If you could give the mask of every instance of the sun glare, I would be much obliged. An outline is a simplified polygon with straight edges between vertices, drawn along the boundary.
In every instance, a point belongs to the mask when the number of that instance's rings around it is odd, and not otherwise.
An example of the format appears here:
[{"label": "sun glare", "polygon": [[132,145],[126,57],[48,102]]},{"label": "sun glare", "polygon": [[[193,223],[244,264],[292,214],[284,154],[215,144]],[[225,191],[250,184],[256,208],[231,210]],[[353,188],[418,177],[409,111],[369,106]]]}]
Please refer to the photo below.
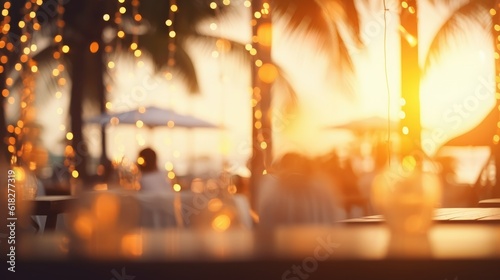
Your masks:
[{"label": "sun glare", "polygon": [[423,146],[424,150],[431,155],[445,142],[468,131],[478,125],[491,110],[495,103],[494,65],[493,50],[486,39],[486,33],[481,30],[470,30],[471,34],[477,34],[469,41],[461,40],[461,44],[450,50],[431,68],[423,80],[421,90],[422,125],[424,129],[421,137],[427,144]]},{"label": "sun glare", "polygon": [[[259,67],[258,75],[277,85],[273,90],[273,104],[272,119],[274,143],[273,150],[276,156],[291,150],[320,155],[352,140],[352,135],[347,137],[345,132],[326,128],[358,119],[373,116],[386,117],[388,113],[395,122],[405,115],[400,109],[400,99],[399,20],[390,13],[387,28],[387,46],[388,56],[384,57],[383,13],[379,10],[371,10],[368,5],[360,10],[360,33],[364,46],[360,49],[351,42],[345,41],[355,70],[352,76],[344,76],[330,64],[340,55],[321,50],[316,43],[319,39],[318,35],[299,28],[295,33],[285,32],[286,19],[281,18],[260,31],[260,36],[266,38],[266,44],[272,43],[273,65],[259,59],[255,65]],[[148,145],[158,147],[159,164],[171,163],[175,167],[176,173],[183,174],[198,157],[208,157],[220,163],[228,159],[243,166],[251,153],[251,101],[248,94],[251,70],[217,41],[208,52],[208,56],[199,50],[208,46],[188,39],[187,51],[193,60],[200,87],[199,95],[189,96],[183,80],[175,71],[162,72],[155,76],[151,58],[139,49],[141,44],[132,46],[144,66],[138,67],[135,60],[116,55],[106,64],[114,77],[114,86],[109,89],[106,107],[113,113],[151,105],[174,109],[180,113],[193,115],[226,128],[224,133],[218,130],[185,130],[170,122],[168,128],[150,129],[141,120],[134,126],[121,125],[114,119],[107,129],[108,154],[118,160],[124,157],[135,159],[139,148]],[[494,106],[493,65],[493,50],[484,31],[471,26],[465,31],[472,36],[459,44],[452,45],[435,66],[430,67],[421,83],[421,101],[422,139],[427,143],[423,149],[432,156],[442,144],[477,125]],[[242,43],[250,53],[254,48],[251,41],[251,29],[244,20],[241,25],[227,24],[235,22],[231,16],[229,21],[217,21],[217,28],[210,28],[213,20],[200,23],[200,31],[215,36],[226,34],[227,38]],[[447,8],[439,4],[433,11],[427,2],[420,7],[431,15],[421,24],[418,44],[423,56],[443,19],[432,19]],[[52,119],[50,112],[63,112],[58,117],[66,117],[70,86],[66,85],[59,99],[47,104],[46,110],[38,110],[40,119]],[[88,137],[90,153],[97,158],[100,154],[99,126],[87,125],[84,129]],[[62,124],[54,129],[48,128],[43,132],[44,143],[53,143],[67,135]],[[243,7],[235,12],[234,19],[251,15],[251,10]],[[63,145],[46,145],[53,154],[61,154]],[[386,87],[384,67],[387,63],[389,88]],[[94,43],[89,46],[91,52],[97,52],[100,46]],[[66,70],[58,75],[70,84]],[[294,112],[291,103],[294,97],[299,111]],[[287,90],[287,83],[294,89],[293,93]],[[268,148],[270,143],[262,143],[261,148]],[[352,88],[345,86],[350,79]],[[69,48],[63,47],[63,52],[70,52]],[[183,156],[174,156],[174,150]],[[172,20],[165,23],[171,27]],[[216,56],[209,56],[216,51]]]}]

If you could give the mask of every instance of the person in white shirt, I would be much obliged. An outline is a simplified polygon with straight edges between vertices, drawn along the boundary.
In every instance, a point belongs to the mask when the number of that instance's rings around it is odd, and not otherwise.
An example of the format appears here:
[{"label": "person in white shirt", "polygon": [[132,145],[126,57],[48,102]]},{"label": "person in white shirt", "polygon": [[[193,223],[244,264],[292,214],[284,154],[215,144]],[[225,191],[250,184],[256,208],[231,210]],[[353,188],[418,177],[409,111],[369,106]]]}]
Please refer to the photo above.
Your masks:
[{"label": "person in white shirt", "polygon": [[150,148],[146,148],[139,152],[137,163],[142,176],[139,181],[140,187],[136,197],[141,207],[141,214],[140,221],[142,227],[153,228],[175,227],[177,224],[174,212],[174,193],[171,182],[169,180],[166,173],[158,169],[156,152]]},{"label": "person in white shirt", "polygon": [[332,225],[338,218],[337,204],[337,199],[334,192],[328,186],[326,181],[317,173],[312,160],[300,154],[291,152],[286,154],[274,163],[269,174],[263,176],[259,193],[257,200],[257,208],[259,216],[259,227],[265,228],[277,226],[307,224],[315,224]]}]

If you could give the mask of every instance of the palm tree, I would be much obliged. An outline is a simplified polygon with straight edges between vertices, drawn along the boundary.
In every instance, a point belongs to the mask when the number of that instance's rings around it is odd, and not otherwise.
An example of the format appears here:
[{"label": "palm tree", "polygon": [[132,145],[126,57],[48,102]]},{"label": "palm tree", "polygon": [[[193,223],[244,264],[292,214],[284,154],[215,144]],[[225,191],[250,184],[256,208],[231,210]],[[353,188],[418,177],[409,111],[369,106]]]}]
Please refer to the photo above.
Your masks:
[{"label": "palm tree", "polygon": [[[409,41],[402,36],[402,78],[403,90],[402,95],[410,97],[406,101],[406,108],[416,108],[412,114],[407,114],[412,119],[403,120],[402,125],[410,128],[410,132],[414,132],[414,134],[409,134],[406,140],[407,142],[416,143],[413,147],[420,147],[420,112],[419,91],[414,89],[419,87],[419,81],[415,82],[412,77],[406,75],[414,71],[415,77],[420,77],[420,71],[424,76],[435,65],[450,46],[457,47],[453,45],[454,39],[460,36],[467,36],[464,29],[464,25],[473,23],[483,27],[486,30],[491,30],[495,52],[500,51],[498,44],[500,43],[498,27],[497,26],[500,22],[500,16],[497,10],[499,6],[500,1],[496,0],[471,0],[464,4],[458,7],[453,1],[444,1],[448,5],[455,4],[454,11],[437,32],[429,48],[422,71],[418,68],[418,53],[417,48],[409,48]],[[409,6],[403,10],[401,17],[401,23],[403,27],[414,38],[418,38],[417,27],[417,1],[413,0],[411,1],[405,1]],[[491,148],[496,164],[496,184],[491,194],[495,197],[500,197],[500,163],[500,152],[498,139],[492,139]],[[495,69],[496,85],[499,85],[498,78],[500,75],[500,60],[495,58]],[[500,100],[496,99],[497,105],[494,109],[494,114],[498,115],[498,109],[500,104]],[[492,132],[496,129],[496,135],[500,135],[500,131],[499,126],[490,128]],[[409,85],[413,84],[412,89],[408,89],[405,85]],[[409,7],[414,7],[414,13],[411,13]],[[491,14],[491,18],[485,15],[489,12]],[[432,0],[431,3],[435,5],[437,1]]]},{"label": "palm tree", "polygon": [[[103,77],[103,53],[102,49],[93,55],[88,51],[88,47],[93,42],[98,42],[99,45],[103,46],[102,37],[104,26],[102,19],[102,14],[104,14],[109,6],[102,6],[102,2],[94,0],[85,2],[75,1],[68,3],[64,16],[66,25],[65,35],[63,37],[70,48],[69,58],[69,62],[71,66],[70,75],[72,83],[71,90],[71,96],[69,108],[71,129],[73,134],[72,145],[75,152],[75,168],[80,175],[81,179],[85,181],[88,179],[87,164],[88,153],[83,133],[83,123],[82,119],[84,98],[88,97],[95,102],[99,103],[100,110],[104,113],[105,91]],[[105,145],[105,134],[102,132],[102,144]],[[85,24],[89,19],[93,24]],[[104,158],[101,160],[105,160],[105,149],[103,152]],[[90,85],[96,86],[91,90]]]},{"label": "palm tree", "polygon": [[[482,24],[485,28],[489,28],[490,22],[484,15],[492,5],[491,0],[483,1],[472,0],[460,6],[454,1],[445,1],[439,3],[451,6],[454,11],[441,27],[433,39],[427,54],[422,70],[419,65],[418,38],[418,0],[400,1],[402,8],[400,17],[401,43],[401,92],[402,98],[406,101],[402,108],[406,116],[401,122],[401,130],[403,133],[401,155],[407,155],[416,150],[421,149],[420,98],[420,81],[427,73],[429,69],[433,66],[449,45],[448,41],[455,36],[460,36],[464,31],[462,25],[467,19]],[[431,4],[435,5],[438,3],[434,0],[430,0]]]},{"label": "palm tree", "polygon": [[[72,1],[65,4],[63,43],[70,47],[70,52],[66,55],[66,59],[72,84],[69,111],[73,136],[72,145],[75,152],[75,168],[83,180],[87,180],[87,150],[82,130],[83,103],[88,101],[98,104],[101,112],[105,112],[105,90],[103,76],[108,68],[104,66],[103,32],[106,27],[114,28],[113,24],[104,22],[102,18],[104,14],[113,14],[117,9],[116,3],[109,2],[105,5],[99,0],[90,1]],[[173,22],[173,28],[177,33],[175,46],[171,46],[168,37],[168,28],[165,24],[168,12],[177,1],[142,1],[140,11],[149,31],[138,36],[138,41],[143,52],[150,55],[158,71],[167,66],[174,67],[187,84],[190,93],[197,93],[199,89],[194,65],[186,50],[186,41],[190,38],[200,39],[215,44],[217,38],[198,32],[197,25],[200,21],[208,17],[213,17],[216,13],[209,7],[210,1],[180,1],[177,5],[176,18]],[[34,57],[40,64],[49,63],[52,59],[52,53],[56,49],[56,45],[50,45]],[[106,163],[104,130],[101,138],[103,155],[101,163]],[[96,42],[100,47],[96,53],[89,53],[89,47],[92,42]],[[232,51],[240,51],[244,49],[243,45],[233,42]],[[126,36],[121,43],[130,46],[132,36]],[[53,19],[45,24],[48,28],[55,25]],[[124,15],[123,20],[131,22],[129,15]],[[173,55],[175,65],[171,65],[170,56]]]},{"label": "palm tree", "polygon": [[[87,49],[91,42],[97,42],[100,46],[104,45],[101,34],[105,27],[101,19],[102,15],[106,12],[111,13],[117,8],[113,5],[102,7],[98,1],[71,1],[65,5],[65,44],[69,45],[71,50],[67,56],[70,64],[70,74],[72,81],[70,108],[74,150],[81,153],[76,167],[82,178],[86,179],[86,148],[83,140],[82,125],[82,104],[85,99],[98,100],[101,110],[104,110],[104,90],[102,78],[102,48],[95,54],[90,55]],[[145,53],[149,53],[158,70],[167,65],[172,51],[175,58],[175,65],[179,72],[185,79],[191,92],[196,93],[198,89],[196,75],[193,64],[184,48],[186,40],[193,37],[198,38],[215,43],[216,38],[200,33],[195,26],[203,18],[214,16],[214,11],[208,8],[210,1],[179,1],[177,14],[173,24],[177,34],[176,38],[177,42],[175,49],[169,46],[169,40],[166,36],[168,29],[165,25],[166,13],[175,1],[164,1],[152,3],[148,1],[142,1],[140,11],[149,26],[149,31],[138,36],[141,48]],[[319,1],[312,3],[298,0],[294,1],[274,1],[275,13],[290,16],[291,29],[297,28],[304,19],[309,19],[310,23],[308,28],[324,35],[324,39],[329,37],[331,30],[327,25],[337,23],[326,20],[321,5],[330,4],[329,1]],[[271,156],[272,146],[269,109],[271,101],[270,95],[264,92],[270,90],[270,84],[261,92],[264,98],[261,102],[262,122],[263,136],[268,146],[265,152]],[[346,4],[340,1],[330,1],[338,3],[352,23],[353,29],[357,30],[357,16],[354,5],[351,0]],[[344,64],[350,65],[347,51],[340,35],[335,32],[335,46],[339,46],[340,56]],[[264,63],[270,62],[270,46],[267,55],[265,50],[259,51]],[[244,51],[244,45],[232,42],[232,50],[239,52]],[[258,155],[261,148],[257,148],[253,162],[258,165],[263,162]],[[37,58],[41,64],[44,58],[43,54],[51,53],[51,51],[41,52]],[[125,37],[124,44],[130,43],[130,38]],[[89,84],[96,85],[93,90],[89,90]],[[93,24],[88,26],[88,19],[92,19]],[[294,12],[290,12],[290,7],[295,8]],[[272,158],[266,155],[267,162]]]},{"label": "palm tree", "polygon": [[[252,144],[253,151],[250,166],[252,173],[250,188],[255,192],[262,175],[271,163],[273,151],[272,126],[272,117],[271,110],[272,98],[271,89],[275,80],[287,81],[286,74],[281,67],[274,62],[271,55],[272,45],[272,24],[274,15],[276,19],[285,17],[289,19],[287,23],[287,31],[291,33],[301,28],[317,34],[325,41],[317,43],[329,52],[332,65],[337,69],[346,70],[352,74],[352,64],[344,41],[338,30],[339,25],[344,25],[353,37],[354,41],[358,42],[359,25],[357,12],[353,1],[320,0],[312,1],[295,0],[291,1],[275,0],[271,1],[263,0],[253,0],[252,5],[252,24],[253,38],[257,38],[254,47],[257,53],[252,59],[252,85],[253,95],[257,105],[252,107]],[[289,89],[291,89],[292,99],[296,98],[293,88],[287,83]],[[334,82],[341,83],[336,78]],[[251,199],[255,201],[255,195]]]},{"label": "palm tree", "polygon": [[[174,1],[165,1],[152,3],[148,1],[142,1],[139,10],[149,26],[150,31],[138,36],[141,48],[145,52],[151,55],[157,70],[169,65],[169,59],[173,53],[176,68],[188,85],[189,91],[195,94],[198,90],[195,68],[185,48],[186,41],[190,38],[201,39],[213,45],[218,38],[198,32],[197,25],[201,20],[215,15],[214,9],[208,9],[210,1],[180,1],[176,4],[178,8],[173,23],[173,28],[176,32],[176,48],[169,46],[170,40],[166,35],[169,29],[165,24],[165,12],[170,9]],[[253,174],[262,174],[264,158],[269,163],[272,158],[271,120],[269,112],[271,103],[271,84],[262,82],[254,76],[254,80],[260,88],[262,98],[260,102],[260,109],[263,117],[260,137],[255,125],[253,131],[254,147],[253,166],[261,166],[254,169]],[[323,19],[323,13],[321,9],[322,1],[315,5],[311,5],[305,1],[275,1],[277,13],[290,15],[290,7],[294,7],[295,11],[291,15],[291,29],[297,28],[306,17],[312,20],[308,28],[317,32],[322,32],[324,38],[328,38],[330,33],[328,26],[329,22]],[[347,18],[351,19],[353,31],[358,29],[357,15],[353,3],[344,4],[343,2],[333,1],[341,5]],[[263,64],[267,63],[272,64],[270,55],[271,47],[258,44],[260,58]],[[340,44],[341,58],[346,65],[351,65],[347,54],[347,50],[341,38],[337,32],[335,40]],[[244,45],[228,40],[231,44],[231,50],[238,53],[244,53]],[[261,24],[271,21],[263,15],[254,26],[255,34]],[[73,117],[78,121],[79,110],[75,108]],[[285,75],[283,70],[277,65],[282,81]],[[131,43],[131,37],[124,39],[124,45]],[[267,142],[267,148],[263,150],[260,142]],[[76,48],[88,44],[75,43]],[[80,104],[78,96],[72,104]],[[82,87],[74,86],[74,90],[80,91]],[[75,55],[76,59],[82,59],[83,55]],[[255,74],[257,70],[254,65],[253,73]],[[79,76],[78,72],[73,75]],[[78,122],[74,125],[78,127]]]},{"label": "palm tree", "polygon": [[[64,43],[71,47],[71,52],[64,58],[72,81],[72,96],[69,110],[71,117],[71,129],[74,134],[74,150],[78,152],[78,162],[77,169],[83,178],[87,177],[87,171],[81,167],[86,165],[86,149],[83,141],[82,126],[82,104],[85,99],[95,100],[104,93],[102,77],[95,74],[100,72],[92,71],[84,72],[86,62],[95,60],[96,56],[89,56],[86,50],[92,40],[100,41],[101,33],[103,28],[102,23],[85,27],[81,17],[74,15],[79,15],[82,11],[95,23],[102,22],[95,17],[98,16],[103,17],[97,13],[109,8],[98,1],[93,0],[84,2],[80,1],[70,1],[63,7],[68,10],[63,19],[66,25],[64,37]],[[15,47],[10,53],[9,61],[11,66],[17,61],[20,50],[15,39],[19,40],[21,30],[17,26],[24,16],[22,9],[24,5],[23,1],[13,1],[11,9],[11,40]],[[58,1],[46,1],[39,9],[43,14],[43,31],[32,31],[53,37],[54,29],[57,29],[57,18]],[[40,69],[44,69],[46,65],[53,65],[53,54],[58,48],[56,44],[52,44],[38,51],[32,58],[40,65]],[[50,96],[39,95],[39,102],[42,107]],[[52,92],[57,85],[52,81],[47,81],[48,91]],[[13,88],[18,88],[22,83],[20,75],[15,81]],[[5,124],[1,121],[1,136],[4,140]],[[1,81],[5,84],[5,76],[10,68],[2,73]],[[86,85],[94,85],[97,90],[89,91]],[[0,119],[5,119],[5,113],[2,106]],[[2,141],[2,150],[4,150],[4,141]],[[70,67],[78,64],[79,67]],[[89,92],[94,94],[89,96]],[[2,105],[4,100],[2,96]]]},{"label": "palm tree", "polygon": [[[489,11],[498,7],[498,0],[486,0],[484,1],[472,0],[458,7],[450,17],[441,27],[434,38],[430,46],[423,69],[425,73],[433,67],[437,63],[448,47],[458,47],[452,43],[461,36],[466,36],[464,28],[465,25],[475,24],[486,30],[491,30],[491,35],[493,42],[494,50],[498,50],[497,45],[499,41],[497,32],[494,24],[498,22],[498,15]],[[498,142],[493,139],[490,146],[494,158],[496,163],[496,184],[491,195],[498,197],[500,196],[500,163],[500,155],[498,147]],[[500,66],[497,58],[495,61],[495,77],[499,77],[500,73]],[[500,104],[497,98],[497,105],[489,115],[496,115],[498,119],[498,111],[497,109]],[[498,126],[490,128],[491,134],[495,133],[499,136]],[[496,78],[496,83],[498,86],[498,78]],[[481,179],[479,175],[478,182]]]},{"label": "palm tree", "polygon": [[[129,53],[126,49],[135,42],[140,50],[152,59],[156,71],[160,72],[166,70],[179,76],[187,86],[188,93],[193,94],[199,93],[198,79],[195,67],[187,49],[189,40],[193,39],[204,43],[213,47],[220,38],[203,33],[198,29],[198,24],[205,19],[212,18],[217,15],[217,11],[209,6],[213,2],[207,0],[191,1],[177,1],[172,0],[164,2],[141,1],[138,10],[142,17],[142,26],[137,26],[137,22],[128,14],[122,16],[122,22],[126,25],[125,30],[129,29],[130,35],[120,39],[115,37],[115,43],[123,45],[124,52]],[[244,45],[227,39],[223,39],[231,45],[230,51],[240,54],[244,53]],[[219,8],[223,13],[230,12],[231,8]],[[127,10],[132,10],[133,1],[126,6]],[[137,32],[138,27],[142,28],[143,32]],[[104,102],[101,102],[101,109],[104,110]],[[175,35],[171,35],[171,31],[175,31]],[[98,36],[94,36],[93,40],[97,40]],[[102,34],[102,28],[100,33],[93,31],[97,34]],[[99,74],[104,71],[94,71]],[[103,152],[106,150],[103,145]]]}]

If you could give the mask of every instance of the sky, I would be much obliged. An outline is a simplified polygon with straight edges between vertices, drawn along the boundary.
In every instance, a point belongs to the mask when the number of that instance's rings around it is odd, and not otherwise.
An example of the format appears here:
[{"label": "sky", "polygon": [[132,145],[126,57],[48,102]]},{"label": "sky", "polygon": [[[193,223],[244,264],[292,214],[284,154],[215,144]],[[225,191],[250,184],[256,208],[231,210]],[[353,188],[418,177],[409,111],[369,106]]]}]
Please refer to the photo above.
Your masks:
[{"label": "sky", "polygon": [[[300,108],[294,115],[287,114],[282,105],[287,95],[278,87],[274,92],[273,123],[275,127],[275,155],[278,156],[288,151],[297,151],[312,155],[321,155],[334,149],[350,147],[353,137],[348,132],[324,128],[361,118],[373,116],[387,116],[388,110],[392,119],[397,121],[399,117],[400,84],[398,0],[388,0],[387,25],[385,26],[382,2],[375,0],[355,0],[360,13],[362,49],[348,45],[356,72],[357,83],[354,96],[347,96],[326,73],[328,63],[326,54],[318,50],[314,43],[315,35],[299,32],[291,36],[283,32],[284,20],[277,20],[274,25],[273,54],[274,60],[285,69],[297,91]],[[226,129],[140,129],[129,126],[109,126],[107,130],[109,144],[107,154],[115,160],[124,156],[133,160],[141,147],[150,145],[158,150],[160,165],[172,160],[179,173],[185,173],[190,167],[199,172],[222,165],[222,161],[227,161],[235,169],[245,166],[251,154],[251,142],[250,69],[239,59],[223,53],[214,56],[213,50],[204,49],[194,41],[189,47],[200,81],[200,95],[188,96],[181,81],[168,82],[160,76],[152,76],[152,67],[146,58],[144,67],[133,66],[135,61],[117,58],[114,76],[118,79],[108,97],[112,105],[111,110],[125,110],[150,105],[175,109],[179,112],[192,115],[224,127]],[[477,125],[495,105],[493,47],[487,33],[478,26],[467,25],[466,35],[450,43],[450,48],[428,72],[421,83],[421,101],[424,150],[432,156],[442,144]],[[431,6],[426,0],[419,2],[419,49],[422,65],[430,43],[445,19],[449,17],[453,8],[441,5]],[[216,31],[209,28],[211,21],[203,22],[199,28],[212,34],[247,43],[251,36],[249,8],[245,8],[241,1],[232,1],[238,11],[228,20],[217,22]],[[53,145],[65,136],[61,129],[59,125],[46,126],[41,138],[51,153],[62,154],[63,145]],[[67,103],[67,94],[62,98],[45,105],[44,110],[38,110],[39,118],[44,125],[55,119],[62,121],[64,116],[54,114],[57,107]],[[86,125],[85,130],[91,154],[96,157],[100,155],[99,128],[95,125]],[[387,63],[388,90],[385,83],[384,63]],[[384,41],[388,52],[384,55]],[[388,35],[384,39],[384,27]]]}]

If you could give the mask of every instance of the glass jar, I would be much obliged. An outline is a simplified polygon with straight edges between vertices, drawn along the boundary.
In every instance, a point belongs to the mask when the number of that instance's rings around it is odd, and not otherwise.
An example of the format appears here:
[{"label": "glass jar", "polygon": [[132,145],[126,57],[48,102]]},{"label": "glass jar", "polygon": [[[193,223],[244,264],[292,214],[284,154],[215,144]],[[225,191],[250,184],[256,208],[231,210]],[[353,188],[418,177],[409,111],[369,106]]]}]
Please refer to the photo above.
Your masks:
[{"label": "glass jar", "polygon": [[394,164],[376,177],[373,183],[372,190],[372,200],[374,208],[384,216],[387,225],[393,235],[426,235],[432,225],[434,214],[434,209],[439,205],[441,196],[441,184],[437,174],[428,171],[424,171],[422,167],[415,164],[410,164],[403,162],[403,164]]},{"label": "glass jar", "polygon": [[21,198],[24,200],[33,200],[36,198],[38,189],[36,177],[26,168],[21,166],[12,167],[15,173],[16,188],[19,190]]}]

